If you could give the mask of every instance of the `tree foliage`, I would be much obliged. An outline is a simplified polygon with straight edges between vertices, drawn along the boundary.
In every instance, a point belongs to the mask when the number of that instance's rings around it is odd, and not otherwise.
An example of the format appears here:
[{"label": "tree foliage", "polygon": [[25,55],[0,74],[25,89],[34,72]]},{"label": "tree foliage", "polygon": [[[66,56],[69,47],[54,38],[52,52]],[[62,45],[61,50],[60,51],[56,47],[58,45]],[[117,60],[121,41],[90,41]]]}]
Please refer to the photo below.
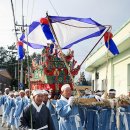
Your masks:
[{"label": "tree foliage", "polygon": [[[15,44],[12,45],[7,47],[9,48],[7,49],[3,48],[5,47],[0,47],[0,68],[3,69],[7,69],[10,74],[11,75],[13,79],[12,78],[11,86],[13,86],[13,89],[15,87],[17,91],[18,83],[19,79],[20,81],[20,69],[21,69],[20,67],[21,61],[18,61],[17,56],[18,58],[17,54],[17,50]],[[40,54],[36,54],[35,51],[31,56],[27,57],[26,53],[25,52],[25,56],[23,60],[22,59],[23,65],[23,80],[26,80],[25,79],[25,74],[26,74],[28,70],[28,66],[27,64],[29,63],[30,68],[31,67],[32,59],[36,58],[40,59],[41,57],[41,55]],[[16,79],[15,76],[15,70],[16,72]],[[24,84],[24,86],[28,86],[25,84]],[[22,82],[24,83],[26,82],[25,81]],[[27,59],[30,61],[28,62]]]}]

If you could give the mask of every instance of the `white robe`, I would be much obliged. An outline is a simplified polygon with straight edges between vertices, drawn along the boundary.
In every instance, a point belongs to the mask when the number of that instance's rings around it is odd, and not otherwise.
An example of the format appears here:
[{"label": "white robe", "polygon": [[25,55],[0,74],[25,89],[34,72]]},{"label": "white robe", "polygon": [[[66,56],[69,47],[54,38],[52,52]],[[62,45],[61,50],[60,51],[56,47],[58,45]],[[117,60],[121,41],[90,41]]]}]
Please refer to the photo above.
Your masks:
[{"label": "white robe", "polygon": [[71,107],[68,103],[68,101],[65,97],[61,96],[61,97],[57,102],[56,106],[56,110],[60,118],[59,123],[59,130],[83,130],[81,123],[80,116],[79,118],[78,106],[75,105]]}]

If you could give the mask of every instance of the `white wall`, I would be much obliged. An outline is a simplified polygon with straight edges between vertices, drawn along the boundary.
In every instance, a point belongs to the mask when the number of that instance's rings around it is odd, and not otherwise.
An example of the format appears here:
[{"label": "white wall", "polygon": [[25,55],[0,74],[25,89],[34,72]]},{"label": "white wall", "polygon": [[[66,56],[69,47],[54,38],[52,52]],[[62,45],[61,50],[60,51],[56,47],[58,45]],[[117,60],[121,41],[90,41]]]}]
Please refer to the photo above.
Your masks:
[{"label": "white wall", "polygon": [[[128,79],[128,64],[130,64],[130,49],[129,49],[125,51],[112,59],[109,60],[107,76],[108,78],[108,82],[107,89],[108,91],[111,87],[112,88],[116,89],[117,93],[117,97],[118,96],[121,94],[127,94],[127,93],[130,88],[128,88],[128,82],[127,80],[130,80],[130,79]],[[102,90],[102,80],[105,79],[106,79],[106,63],[101,66],[100,66],[93,71],[92,76],[92,80],[95,80],[95,75],[96,71],[99,72],[99,80],[98,78],[97,83],[95,82],[96,84],[94,85],[98,87],[96,89]]]},{"label": "white wall", "polygon": [[130,49],[129,49],[125,51],[121,54],[113,59],[114,75],[114,86],[117,91],[117,95],[123,94],[127,94],[128,90],[129,90],[128,86],[128,82],[127,80],[130,80],[130,79],[128,79],[128,64],[130,64]]},{"label": "white wall", "polygon": [[96,69],[92,74],[92,80],[95,80],[95,74],[97,70],[98,73],[99,71],[99,79],[97,79],[97,82],[95,81],[95,86],[96,86],[98,87],[94,89],[101,90],[102,90],[102,80],[105,80],[107,75],[108,82],[107,86],[109,87],[107,87],[108,89],[111,88],[111,60],[109,60],[108,67],[108,73],[107,70],[107,64],[104,64]]}]

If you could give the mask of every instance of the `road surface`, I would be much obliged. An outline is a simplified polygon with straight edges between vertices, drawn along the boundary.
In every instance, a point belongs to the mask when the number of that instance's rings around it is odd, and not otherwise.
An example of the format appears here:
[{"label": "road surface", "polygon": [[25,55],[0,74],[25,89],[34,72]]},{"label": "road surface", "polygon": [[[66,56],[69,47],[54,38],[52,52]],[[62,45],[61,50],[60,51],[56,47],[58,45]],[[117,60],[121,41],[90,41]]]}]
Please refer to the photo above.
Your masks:
[{"label": "road surface", "polygon": [[7,130],[7,128],[5,128],[1,127],[1,119],[2,117],[0,115],[0,130]]}]

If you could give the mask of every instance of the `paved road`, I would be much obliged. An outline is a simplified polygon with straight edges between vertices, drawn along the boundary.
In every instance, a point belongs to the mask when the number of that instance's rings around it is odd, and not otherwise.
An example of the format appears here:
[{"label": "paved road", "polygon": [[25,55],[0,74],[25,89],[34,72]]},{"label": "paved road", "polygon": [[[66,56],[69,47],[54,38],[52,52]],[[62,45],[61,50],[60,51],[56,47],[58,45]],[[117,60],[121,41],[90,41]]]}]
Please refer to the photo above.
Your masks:
[{"label": "paved road", "polygon": [[[3,116],[0,116],[0,130],[8,130],[5,128],[1,127],[2,117]],[[0,115],[3,115],[2,114],[2,107],[0,107]]]},{"label": "paved road", "polygon": [[8,130],[5,128],[1,127],[1,116],[0,118],[0,130]]},{"label": "paved road", "polygon": [[6,128],[2,128],[0,125],[0,130],[8,130]]}]

